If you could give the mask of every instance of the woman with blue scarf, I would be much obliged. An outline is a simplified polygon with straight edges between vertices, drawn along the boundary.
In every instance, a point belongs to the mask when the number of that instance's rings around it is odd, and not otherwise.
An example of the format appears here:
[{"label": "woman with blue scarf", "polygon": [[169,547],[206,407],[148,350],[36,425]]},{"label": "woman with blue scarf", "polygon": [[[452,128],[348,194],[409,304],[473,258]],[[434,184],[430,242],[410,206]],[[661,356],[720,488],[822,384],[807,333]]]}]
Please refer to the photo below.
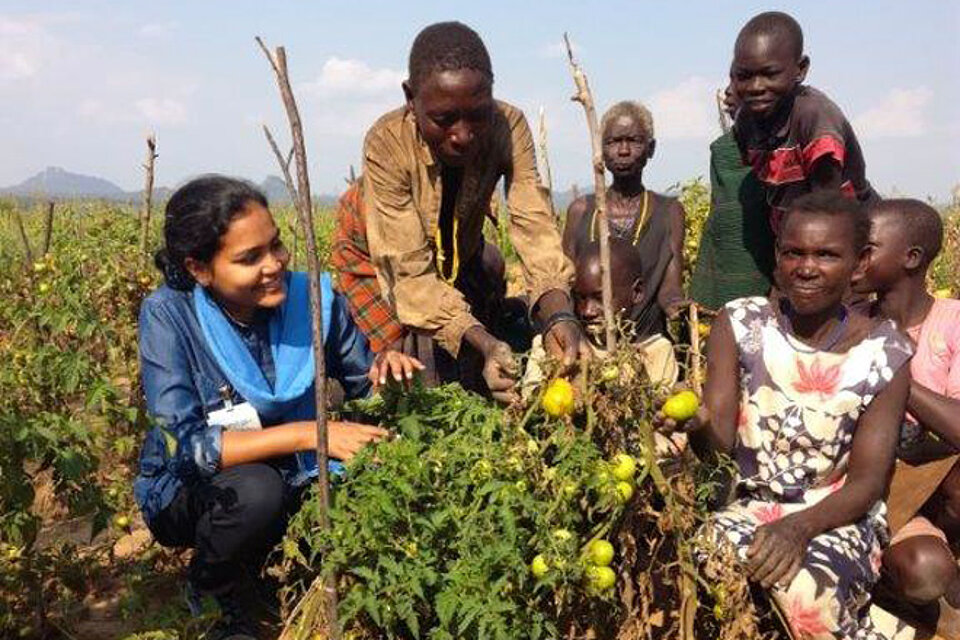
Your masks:
[{"label": "woman with blue scarf", "polygon": [[[245,616],[240,584],[247,570],[256,571],[265,554],[282,536],[288,514],[297,507],[300,490],[316,475],[314,369],[307,275],[287,271],[289,256],[262,194],[249,183],[213,174],[193,180],[176,191],[166,205],[164,246],[155,259],[167,282],[143,302],[139,322],[141,369],[147,408],[155,426],[144,441],[134,493],[148,527],[161,545],[196,549],[188,574],[191,593],[214,595],[223,610],[222,631],[226,636],[256,635]],[[367,396],[373,384],[385,383],[387,376],[408,381],[422,364],[395,352],[386,352],[375,360],[364,337],[353,322],[343,298],[332,290],[329,275],[322,278],[323,334],[327,375],[341,384],[348,399]],[[328,444],[334,473],[365,444],[386,437],[387,431],[372,426],[330,420]]]}]

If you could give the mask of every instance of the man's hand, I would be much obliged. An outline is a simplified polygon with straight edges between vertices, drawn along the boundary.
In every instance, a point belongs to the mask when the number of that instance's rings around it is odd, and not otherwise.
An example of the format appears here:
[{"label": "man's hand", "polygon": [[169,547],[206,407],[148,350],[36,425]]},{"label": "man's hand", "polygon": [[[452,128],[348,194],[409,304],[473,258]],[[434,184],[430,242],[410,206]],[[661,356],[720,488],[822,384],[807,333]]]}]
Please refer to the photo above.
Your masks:
[{"label": "man's hand", "polygon": [[787,587],[800,570],[807,551],[810,538],[801,516],[793,513],[769,524],[758,527],[752,544],[747,551],[747,570],[750,579],[758,583],[766,590],[777,584],[783,587]]},{"label": "man's hand", "polygon": [[481,353],[484,359],[482,373],[484,380],[494,399],[507,405],[517,400],[518,396],[515,390],[516,380],[518,374],[517,365],[511,349],[507,344],[496,339],[481,325],[476,325],[467,330],[463,339]]},{"label": "man's hand", "polygon": [[581,352],[582,331],[577,323],[572,321],[563,321],[553,325],[543,337],[544,348],[550,356],[560,359],[564,369],[571,367],[577,360]]}]

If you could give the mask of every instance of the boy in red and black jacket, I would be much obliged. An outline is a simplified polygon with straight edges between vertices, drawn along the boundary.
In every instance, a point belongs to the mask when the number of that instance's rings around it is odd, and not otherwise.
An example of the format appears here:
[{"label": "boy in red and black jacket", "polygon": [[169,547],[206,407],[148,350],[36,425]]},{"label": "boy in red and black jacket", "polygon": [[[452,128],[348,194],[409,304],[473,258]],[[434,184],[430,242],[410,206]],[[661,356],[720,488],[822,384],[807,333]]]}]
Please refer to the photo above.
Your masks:
[{"label": "boy in red and black jacket", "polygon": [[837,189],[870,205],[879,199],[865,177],[865,162],[854,131],[840,109],[822,92],[803,84],[811,62],[803,51],[803,34],[800,25],[789,15],[779,12],[764,12],[752,18],[737,35],[731,72],[732,87],[741,104],[734,126],[734,133],[745,159],[765,186],[771,211],[771,225],[776,232],[781,215],[798,196],[821,189]]}]

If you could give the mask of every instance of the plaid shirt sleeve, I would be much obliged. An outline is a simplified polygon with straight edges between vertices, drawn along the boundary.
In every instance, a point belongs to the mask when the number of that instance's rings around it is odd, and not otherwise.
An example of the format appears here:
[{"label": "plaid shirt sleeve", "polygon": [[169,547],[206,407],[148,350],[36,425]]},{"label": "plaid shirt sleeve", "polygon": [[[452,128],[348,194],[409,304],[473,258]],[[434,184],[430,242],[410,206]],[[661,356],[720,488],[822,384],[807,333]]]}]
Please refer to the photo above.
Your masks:
[{"label": "plaid shirt sleeve", "polygon": [[397,317],[396,312],[382,295],[368,249],[360,181],[346,191],[340,199],[337,211],[337,225],[331,257],[331,263],[338,273],[338,288],[345,298],[351,315],[363,334],[367,337],[373,352],[378,353],[404,337],[404,330]]}]

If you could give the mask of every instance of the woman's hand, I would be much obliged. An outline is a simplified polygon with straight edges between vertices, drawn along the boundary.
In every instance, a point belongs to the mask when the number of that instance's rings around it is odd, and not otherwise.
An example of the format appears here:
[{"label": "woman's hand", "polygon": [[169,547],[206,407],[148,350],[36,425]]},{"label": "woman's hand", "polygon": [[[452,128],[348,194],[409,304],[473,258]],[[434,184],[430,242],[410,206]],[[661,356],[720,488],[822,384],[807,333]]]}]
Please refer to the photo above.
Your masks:
[{"label": "woman's hand", "polygon": [[375,389],[387,383],[389,375],[398,383],[409,383],[413,378],[415,373],[424,369],[424,365],[417,359],[392,349],[388,349],[377,354],[368,373],[368,377],[372,383]]},{"label": "woman's hand", "polygon": [[778,584],[783,587],[787,587],[801,569],[811,537],[802,517],[798,514],[793,514],[757,528],[752,545],[747,551],[747,569],[749,578],[767,589]]},{"label": "woman's hand", "polygon": [[337,421],[329,421],[328,426],[328,456],[347,462],[366,444],[379,441],[389,436],[389,432],[383,428],[351,422]]}]

